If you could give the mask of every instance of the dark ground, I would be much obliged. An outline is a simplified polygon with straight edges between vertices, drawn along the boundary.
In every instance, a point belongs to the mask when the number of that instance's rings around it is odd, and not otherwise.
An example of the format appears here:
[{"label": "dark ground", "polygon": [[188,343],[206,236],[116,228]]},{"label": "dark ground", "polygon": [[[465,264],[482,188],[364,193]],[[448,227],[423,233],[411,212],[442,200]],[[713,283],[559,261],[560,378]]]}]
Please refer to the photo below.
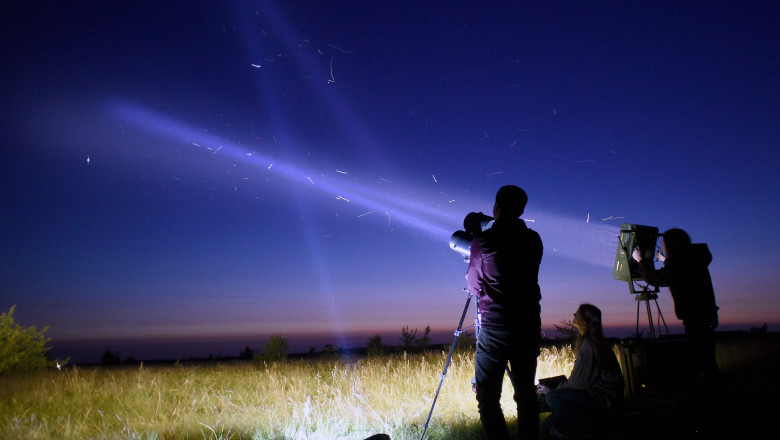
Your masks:
[{"label": "dark ground", "polygon": [[654,381],[658,386],[649,385],[639,392],[637,398],[624,417],[608,428],[589,437],[594,440],[631,439],[642,440],[659,439],[663,440],[684,439],[745,439],[778,438],[777,427],[780,417],[780,334],[739,332],[735,334],[719,334],[716,352],[721,374],[712,392],[704,396],[697,395],[681,375],[675,376],[675,368],[682,369],[684,362],[678,358],[662,359],[663,365],[648,363],[649,367],[660,370]]}]

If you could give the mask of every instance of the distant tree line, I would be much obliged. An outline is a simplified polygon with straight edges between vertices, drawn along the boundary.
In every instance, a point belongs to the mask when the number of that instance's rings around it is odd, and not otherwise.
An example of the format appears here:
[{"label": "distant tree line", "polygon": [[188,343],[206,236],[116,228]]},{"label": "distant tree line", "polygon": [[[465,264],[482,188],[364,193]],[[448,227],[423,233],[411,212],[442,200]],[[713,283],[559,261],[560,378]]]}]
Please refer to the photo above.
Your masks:
[{"label": "distant tree line", "polygon": [[[385,344],[382,335],[376,334],[368,339],[364,351],[358,350],[347,350],[336,347],[331,344],[326,344],[321,351],[317,351],[314,347],[310,347],[308,353],[296,356],[311,357],[334,357],[347,352],[358,352],[373,356],[388,354],[395,352],[418,353],[436,349],[449,349],[449,344],[445,347],[433,344],[430,334],[432,329],[427,325],[422,335],[418,335],[418,329],[411,329],[407,326],[403,326],[398,341],[398,345],[393,346]],[[286,359],[289,355],[289,341],[280,335],[272,335],[263,347],[262,351],[258,352],[248,347],[239,353],[239,359],[272,362]],[[475,346],[476,339],[469,333],[463,332],[457,340],[457,350],[468,349]]]},{"label": "distant tree line", "polygon": [[[326,343],[321,351],[317,351],[314,347],[310,347],[308,353],[295,355],[302,357],[335,357],[346,352],[358,352],[373,356],[404,352],[411,354],[421,353],[432,350],[439,350],[448,351],[451,344],[439,345],[433,344],[430,336],[431,330],[430,325],[426,326],[423,333],[419,336],[417,328],[412,329],[407,325],[401,328],[398,344],[393,346],[385,344],[382,335],[378,333],[368,339],[364,351],[356,350],[345,350]],[[238,355],[239,359],[270,363],[287,359],[290,355],[289,350],[289,341],[281,335],[271,335],[260,352],[247,346]],[[560,324],[554,324],[558,336],[556,341],[575,342],[579,333],[572,321],[563,320]],[[101,356],[101,363],[105,365],[117,365],[136,362],[132,357],[122,360],[118,351],[106,350]],[[475,348],[476,339],[472,332],[461,332],[456,341],[456,350],[466,350]],[[754,331],[764,331],[766,327]],[[214,359],[211,355],[208,359]]]}]

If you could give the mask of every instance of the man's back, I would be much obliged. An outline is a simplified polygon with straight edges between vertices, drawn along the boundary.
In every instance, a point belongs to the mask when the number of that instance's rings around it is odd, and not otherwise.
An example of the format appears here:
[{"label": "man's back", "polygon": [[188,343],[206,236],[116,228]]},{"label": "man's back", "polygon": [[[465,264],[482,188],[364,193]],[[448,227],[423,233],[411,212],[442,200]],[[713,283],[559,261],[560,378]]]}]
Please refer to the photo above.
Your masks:
[{"label": "man's back", "polygon": [[479,305],[482,316],[482,325],[487,328],[534,328],[540,326],[539,309],[539,302],[541,298],[538,282],[538,273],[543,251],[543,247],[540,237],[535,231],[528,229],[521,219],[498,220],[493,226],[476,237],[472,243],[472,256],[468,273],[469,285],[473,292],[479,291]]}]

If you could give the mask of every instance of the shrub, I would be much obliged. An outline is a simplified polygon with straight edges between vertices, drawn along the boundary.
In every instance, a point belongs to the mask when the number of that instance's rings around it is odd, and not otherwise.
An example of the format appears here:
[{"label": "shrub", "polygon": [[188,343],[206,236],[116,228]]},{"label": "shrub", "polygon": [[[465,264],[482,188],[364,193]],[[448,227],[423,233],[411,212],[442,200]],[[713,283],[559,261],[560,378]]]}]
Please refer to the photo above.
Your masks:
[{"label": "shrub", "polygon": [[117,365],[121,364],[121,359],[118,351],[114,351],[110,349],[108,349],[101,354],[100,358],[101,364],[106,365]]},{"label": "shrub", "polygon": [[456,344],[456,351],[463,351],[470,350],[474,349],[477,341],[475,334],[473,332],[463,331],[458,337]]},{"label": "shrub", "polygon": [[376,356],[385,354],[387,348],[382,341],[382,337],[380,334],[376,334],[376,335],[370,338],[367,343],[367,354]]},{"label": "shrub", "polygon": [[418,345],[417,332],[416,328],[412,331],[410,331],[408,326],[402,326],[401,336],[399,340],[401,347],[405,352],[409,353],[414,352]]},{"label": "shrub", "polygon": [[415,342],[419,351],[423,351],[427,350],[431,348],[431,344],[432,342],[430,336],[431,329],[429,325],[425,329],[423,336]]},{"label": "shrub", "polygon": [[53,362],[48,361],[46,354],[50,348],[45,345],[51,340],[43,336],[48,327],[38,332],[34,326],[28,327],[23,327],[14,322],[13,316],[15,309],[15,305],[6,313],[0,314],[0,375],[5,375],[17,373],[30,372],[44,369],[48,366],[54,366]]},{"label": "shrub", "polygon": [[553,324],[559,336],[560,337],[565,340],[571,341],[572,343],[576,341],[579,335],[579,331],[571,320],[562,320],[560,325],[556,324]]},{"label": "shrub", "polygon": [[269,362],[277,361],[286,359],[289,348],[288,341],[280,335],[273,335],[265,345],[263,351],[262,360]]}]

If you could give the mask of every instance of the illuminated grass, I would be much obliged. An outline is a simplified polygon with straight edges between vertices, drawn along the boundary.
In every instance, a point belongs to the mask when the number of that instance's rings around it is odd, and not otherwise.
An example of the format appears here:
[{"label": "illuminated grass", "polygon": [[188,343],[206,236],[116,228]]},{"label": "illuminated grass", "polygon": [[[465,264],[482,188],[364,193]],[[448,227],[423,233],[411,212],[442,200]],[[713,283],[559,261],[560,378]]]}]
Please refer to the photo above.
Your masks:
[{"label": "illuminated grass", "polygon": [[[393,355],[363,358],[350,362],[342,360],[295,360],[272,364],[247,363],[243,362],[109,368],[70,368],[62,372],[54,370],[26,376],[0,377],[0,439],[362,439],[377,433],[387,433],[394,439],[419,439],[446,361],[446,353],[436,352],[423,355]],[[748,412],[764,407],[771,412],[779,409],[776,403],[756,405],[756,393],[744,393],[745,388],[760,390],[780,365],[777,337],[754,340],[737,340],[718,343],[718,361],[725,378],[723,386],[727,401]],[[455,353],[442,388],[426,436],[432,439],[480,439],[481,433],[475,398],[470,388],[474,367],[473,351]],[[536,373],[539,378],[570,374],[574,359],[571,346],[543,348]],[[512,433],[515,422],[511,385],[505,380],[502,402]]]},{"label": "illuminated grass", "polygon": [[[395,355],[365,358],[352,362],[316,360],[299,360],[270,364],[242,363],[111,368],[73,368],[66,371],[52,371],[25,377],[0,378],[0,438],[60,439],[170,439],[174,438],[213,439],[362,439],[376,433],[387,433],[394,439],[420,438],[445,363],[446,352],[421,355]],[[475,398],[471,390],[473,371],[473,351],[454,354],[428,429],[427,437],[455,439],[479,438],[480,430]],[[570,348],[544,350],[540,359],[539,377],[569,373],[573,359]],[[502,404],[512,424],[514,407],[510,384],[506,380]]]}]

